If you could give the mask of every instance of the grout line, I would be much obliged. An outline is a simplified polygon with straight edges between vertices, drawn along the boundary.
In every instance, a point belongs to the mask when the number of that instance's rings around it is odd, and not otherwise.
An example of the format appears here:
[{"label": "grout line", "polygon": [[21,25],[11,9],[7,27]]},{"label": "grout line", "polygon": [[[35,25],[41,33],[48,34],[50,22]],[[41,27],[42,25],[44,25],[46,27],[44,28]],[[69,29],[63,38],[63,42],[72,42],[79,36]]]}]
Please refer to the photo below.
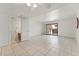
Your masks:
[{"label": "grout line", "polygon": [[19,45],[25,52],[26,53],[30,54],[24,49],[26,48],[23,48],[19,43]]},{"label": "grout line", "polygon": [[2,46],[1,48],[1,57],[2,55]]},{"label": "grout line", "polygon": [[15,52],[12,47],[11,45],[12,54],[13,52],[14,56],[16,56]]}]

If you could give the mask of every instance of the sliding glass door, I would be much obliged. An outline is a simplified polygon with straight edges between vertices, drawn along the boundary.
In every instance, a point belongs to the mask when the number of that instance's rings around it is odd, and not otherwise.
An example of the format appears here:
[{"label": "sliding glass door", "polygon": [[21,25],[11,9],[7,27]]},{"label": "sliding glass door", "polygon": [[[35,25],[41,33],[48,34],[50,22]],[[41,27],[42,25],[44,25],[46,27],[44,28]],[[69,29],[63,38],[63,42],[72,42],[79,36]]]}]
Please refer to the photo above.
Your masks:
[{"label": "sliding glass door", "polygon": [[58,23],[55,23],[51,24],[46,24],[46,34],[49,35],[58,35]]}]

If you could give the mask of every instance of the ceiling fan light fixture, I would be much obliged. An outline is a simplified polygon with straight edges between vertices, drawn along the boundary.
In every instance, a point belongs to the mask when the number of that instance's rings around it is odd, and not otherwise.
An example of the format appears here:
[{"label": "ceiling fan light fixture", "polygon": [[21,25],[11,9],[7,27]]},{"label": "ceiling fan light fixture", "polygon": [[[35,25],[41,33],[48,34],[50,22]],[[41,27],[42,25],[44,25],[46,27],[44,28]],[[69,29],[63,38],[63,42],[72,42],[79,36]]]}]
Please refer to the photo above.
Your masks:
[{"label": "ceiling fan light fixture", "polygon": [[33,7],[35,8],[39,5],[36,4],[34,4]]},{"label": "ceiling fan light fixture", "polygon": [[31,3],[27,3],[27,6],[30,7],[31,7]]}]

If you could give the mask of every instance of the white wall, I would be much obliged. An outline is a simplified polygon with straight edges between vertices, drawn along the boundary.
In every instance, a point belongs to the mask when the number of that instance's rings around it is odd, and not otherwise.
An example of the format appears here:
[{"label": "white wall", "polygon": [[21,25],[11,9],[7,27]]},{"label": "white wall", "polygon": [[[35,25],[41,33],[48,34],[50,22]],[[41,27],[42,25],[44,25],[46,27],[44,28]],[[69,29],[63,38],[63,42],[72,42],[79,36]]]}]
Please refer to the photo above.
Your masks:
[{"label": "white wall", "polygon": [[30,39],[28,38],[29,36],[29,20],[27,19],[22,19],[22,26],[21,24],[22,27],[21,28],[22,32],[21,30],[22,36],[22,41]]},{"label": "white wall", "polygon": [[[9,44],[9,15],[10,11],[8,10],[10,10],[10,6],[4,4],[0,4],[0,47],[4,46]],[[11,10],[11,12],[12,12],[12,11]]]},{"label": "white wall", "polygon": [[60,20],[58,23],[58,35],[61,36],[69,37],[74,38],[76,37],[75,32],[76,34],[76,30],[75,27],[76,29],[75,23],[76,25],[75,20],[74,18],[66,18],[68,19]]},{"label": "white wall", "polygon": [[8,24],[8,16],[7,16],[4,14],[0,14],[0,47],[7,45],[9,41],[9,37]]},{"label": "white wall", "polygon": [[15,33],[16,35],[16,18],[14,17],[10,17],[9,15],[9,22],[8,20],[9,24],[9,44],[13,43],[12,42],[12,40],[13,42],[16,36]]},{"label": "white wall", "polygon": [[76,32],[76,40],[79,45],[79,29],[77,29]]},{"label": "white wall", "polygon": [[37,20],[41,17],[33,17],[35,18],[30,18],[29,21],[29,37],[33,37],[38,36],[43,34],[43,24],[39,21]]},{"label": "white wall", "polygon": [[[79,28],[77,29],[76,30],[76,39],[79,44]],[[77,16],[79,19],[79,8],[77,11]],[[77,23],[76,22],[76,24],[77,24]]]}]

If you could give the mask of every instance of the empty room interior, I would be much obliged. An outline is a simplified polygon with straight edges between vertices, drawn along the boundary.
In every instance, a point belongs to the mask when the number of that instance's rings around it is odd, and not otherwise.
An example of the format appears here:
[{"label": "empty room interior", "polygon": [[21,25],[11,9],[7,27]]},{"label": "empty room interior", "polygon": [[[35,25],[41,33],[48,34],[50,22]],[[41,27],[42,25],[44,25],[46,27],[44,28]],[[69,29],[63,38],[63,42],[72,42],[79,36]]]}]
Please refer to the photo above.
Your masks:
[{"label": "empty room interior", "polygon": [[0,56],[79,56],[79,3],[0,3]]}]

